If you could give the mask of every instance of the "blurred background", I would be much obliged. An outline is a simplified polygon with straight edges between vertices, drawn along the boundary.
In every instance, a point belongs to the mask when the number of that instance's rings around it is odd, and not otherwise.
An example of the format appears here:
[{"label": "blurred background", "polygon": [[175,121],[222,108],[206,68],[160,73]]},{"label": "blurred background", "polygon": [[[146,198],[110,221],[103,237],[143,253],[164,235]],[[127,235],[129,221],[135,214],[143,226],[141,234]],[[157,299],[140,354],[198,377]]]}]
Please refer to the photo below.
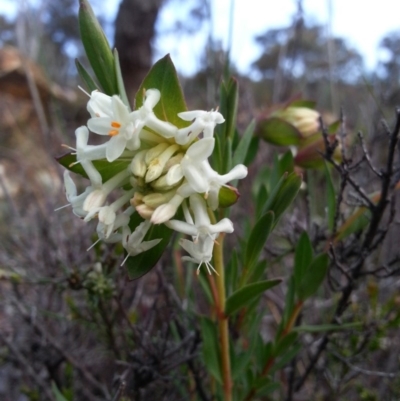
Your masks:
[{"label": "blurred background", "polygon": [[[66,203],[61,176],[62,172],[54,159],[63,153],[62,143],[74,147],[74,130],[87,122],[87,96],[77,88],[81,83],[76,73],[75,58],[87,65],[79,37],[78,0],[0,0],[0,342],[0,399],[8,401],[54,399],[48,384],[50,380],[66,389],[76,373],[82,379],[79,389],[82,399],[102,399],[102,383],[109,382],[115,372],[111,370],[109,350],[119,357],[122,351],[115,345],[111,326],[115,315],[119,318],[116,330],[141,316],[141,326],[134,330],[136,340],[141,337],[141,330],[151,330],[154,320],[147,312],[152,308],[163,314],[165,319],[176,319],[183,342],[191,323],[175,309],[171,312],[167,300],[170,289],[160,271],[137,282],[127,282],[123,271],[115,269],[112,283],[105,277],[100,298],[97,261],[106,259],[110,273],[121,255],[103,247],[94,252],[85,252],[93,241],[93,229],[70,216],[70,212],[53,211]],[[112,45],[118,49],[128,94],[131,99],[154,61],[170,52],[178,71],[189,109],[209,109],[217,107],[220,80],[227,70],[238,79],[240,87],[238,123],[242,128],[270,107],[298,96],[316,101],[318,111],[328,123],[335,121],[343,110],[349,132],[362,131],[372,148],[378,149],[386,139],[378,125],[383,117],[391,124],[394,110],[400,103],[400,38],[399,5],[391,0],[368,1],[352,0],[282,0],[278,2],[254,0],[91,0],[92,5]],[[134,354],[133,363],[140,367],[149,365],[149,355],[155,358],[161,352],[153,343]],[[151,393],[155,378],[149,378],[138,368],[134,379]],[[380,356],[388,370],[396,366],[397,358],[386,349]],[[382,397],[390,391],[387,381],[383,380],[372,385]],[[103,294],[118,292],[118,302],[109,310]],[[323,397],[331,391],[326,382],[319,390]],[[157,331],[154,335],[160,341],[166,337],[156,323]],[[200,341],[197,337],[184,340],[196,347]],[[262,163],[268,162],[271,153],[266,152]],[[98,336],[92,327],[103,329]],[[159,295],[163,297],[161,304],[155,301]],[[379,150],[373,157],[379,161]],[[132,314],[126,319],[125,310]]]}]

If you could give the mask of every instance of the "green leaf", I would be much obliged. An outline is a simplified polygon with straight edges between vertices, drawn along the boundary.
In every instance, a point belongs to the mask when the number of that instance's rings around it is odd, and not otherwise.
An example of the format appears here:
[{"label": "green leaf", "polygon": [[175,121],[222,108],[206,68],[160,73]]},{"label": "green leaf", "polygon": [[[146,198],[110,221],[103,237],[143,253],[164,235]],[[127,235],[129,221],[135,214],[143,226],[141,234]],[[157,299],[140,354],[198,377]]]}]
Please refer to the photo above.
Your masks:
[{"label": "green leaf", "polygon": [[55,383],[55,382],[52,381],[51,384],[52,391],[55,397],[56,401],[68,401],[60,391]]},{"label": "green leaf", "polygon": [[264,214],[257,222],[253,228],[250,234],[247,244],[246,248],[244,265],[249,269],[254,264],[258,261],[259,256],[272,229],[274,222],[274,214],[272,211]]},{"label": "green leaf", "polygon": [[328,227],[331,232],[333,231],[334,227],[334,222],[336,211],[336,196],[335,189],[333,183],[331,172],[328,165],[326,161],[325,162],[325,173],[327,188],[326,187],[327,195],[327,213]]},{"label": "green leaf", "polygon": [[225,174],[226,173],[232,169],[232,142],[231,138],[226,138],[225,142],[223,159],[223,167],[221,173],[221,174]]},{"label": "green leaf", "polygon": [[220,352],[218,338],[217,325],[212,321],[206,317],[201,318],[202,346],[202,355],[207,369],[218,382],[222,383],[221,367],[220,362]]},{"label": "green leaf", "polygon": [[285,367],[300,351],[303,347],[303,344],[296,344],[291,348],[277,361],[275,363],[270,372],[271,375],[277,371]]},{"label": "green leaf", "polygon": [[261,260],[256,263],[247,271],[246,276],[246,280],[248,283],[255,282],[259,281],[262,275],[265,271],[267,269],[268,265],[266,260]]},{"label": "green leaf", "polygon": [[252,140],[255,128],[255,120],[253,120],[246,129],[240,141],[235,149],[233,157],[233,165],[242,164],[245,162],[249,149],[251,141]]},{"label": "green leaf", "polygon": [[334,324],[312,325],[305,325],[297,326],[293,328],[293,331],[298,332],[318,333],[322,332],[333,331],[338,331],[356,328],[362,328],[363,324],[362,322],[350,322],[352,323]]},{"label": "green leaf", "polygon": [[90,75],[79,61],[78,59],[75,59],[75,63],[78,73],[82,80],[85,84],[89,92],[90,93],[95,90],[99,90],[99,89],[93,78]]},{"label": "green leaf", "polygon": [[167,55],[155,63],[145,78],[136,95],[136,99],[135,110],[141,107],[143,103],[143,99],[144,91],[148,89],[158,89],[161,94],[160,100],[154,108],[153,110],[156,116],[161,120],[169,122],[179,128],[187,127],[190,123],[179,118],[178,113],[186,111],[187,109],[182,90],[180,85],[175,67],[169,55]]},{"label": "green leaf", "polygon": [[276,145],[281,146],[300,145],[301,136],[300,132],[293,125],[282,119],[278,117],[271,117],[266,119],[260,120],[257,124],[256,130],[256,134],[263,138],[267,142]]},{"label": "green leaf", "polygon": [[[139,278],[145,274],[153,268],[162,255],[170,240],[173,231],[164,225],[152,225],[145,237],[143,241],[149,241],[155,239],[162,238],[162,241],[154,247],[146,251],[134,256],[128,258],[124,265],[127,268],[129,279],[132,280]],[[129,224],[132,232],[143,220],[136,211],[131,217]]]},{"label": "green leaf", "polygon": [[329,259],[327,254],[324,253],[317,256],[312,262],[308,268],[306,274],[304,274],[300,283],[296,287],[296,289],[299,300],[304,301],[315,293],[318,289],[322,283],[326,275],[328,269]]},{"label": "green leaf", "polygon": [[291,276],[288,282],[287,293],[286,293],[284,306],[283,317],[279,326],[279,328],[277,332],[280,334],[284,329],[293,313],[295,302],[295,291],[294,276]]},{"label": "green leaf", "polygon": [[260,185],[256,200],[256,212],[255,214],[257,218],[261,215],[264,209],[264,205],[265,205],[268,199],[268,192],[265,186],[266,185]]},{"label": "green leaf", "polygon": [[117,49],[114,49],[113,53],[115,62],[115,66],[116,74],[118,89],[119,94],[122,101],[128,109],[130,113],[131,110],[130,103],[128,98],[123,80],[122,73],[119,60],[119,55]]},{"label": "green leaf", "polygon": [[349,236],[354,233],[362,231],[370,222],[371,213],[369,209],[365,207],[359,207],[351,216],[347,218],[345,222],[340,226],[334,239],[335,243]]},{"label": "green leaf", "polygon": [[[104,183],[105,182],[114,176],[128,167],[131,161],[131,158],[120,158],[115,161],[110,163],[106,159],[98,160],[93,161],[94,166],[99,172],[102,177]],[[87,175],[80,163],[76,163],[76,156],[70,153],[69,153],[55,159],[67,169],[88,179]]]},{"label": "green leaf", "polygon": [[298,333],[294,332],[290,332],[277,342],[277,343],[274,348],[274,352],[273,355],[277,357],[278,356],[283,354],[287,352],[287,351],[293,344],[297,339],[298,337]]},{"label": "green leaf", "polygon": [[313,257],[313,251],[310,239],[309,238],[307,232],[303,232],[300,237],[296,247],[295,258],[294,271],[294,275],[295,285],[298,286],[301,282],[309,267],[312,261]]},{"label": "green leaf", "polygon": [[277,187],[274,189],[265,206],[263,211],[273,211],[275,215],[275,226],[284,212],[291,204],[296,197],[302,183],[302,179],[301,175],[296,175],[298,174],[294,172],[288,175],[284,175],[283,179],[279,182]]},{"label": "green leaf", "polygon": [[224,116],[225,120],[224,126],[223,128],[225,132],[224,138],[233,138],[235,130],[237,113],[238,101],[238,83],[235,78],[231,77],[227,83],[222,83],[221,87],[221,91],[220,112]]},{"label": "green leaf", "polygon": [[90,64],[97,78],[105,93],[110,96],[118,93],[118,88],[113,55],[106,37],[88,1],[86,0],[79,0],[79,25],[82,42]]},{"label": "green leaf", "polygon": [[225,307],[225,314],[228,316],[234,313],[248,304],[260,296],[267,290],[275,286],[281,282],[281,279],[276,279],[272,280],[262,281],[246,285],[234,293],[227,299]]},{"label": "green leaf", "polygon": [[280,158],[279,163],[279,168],[281,175],[285,173],[286,172],[291,174],[294,170],[294,160],[292,152],[289,150]]}]

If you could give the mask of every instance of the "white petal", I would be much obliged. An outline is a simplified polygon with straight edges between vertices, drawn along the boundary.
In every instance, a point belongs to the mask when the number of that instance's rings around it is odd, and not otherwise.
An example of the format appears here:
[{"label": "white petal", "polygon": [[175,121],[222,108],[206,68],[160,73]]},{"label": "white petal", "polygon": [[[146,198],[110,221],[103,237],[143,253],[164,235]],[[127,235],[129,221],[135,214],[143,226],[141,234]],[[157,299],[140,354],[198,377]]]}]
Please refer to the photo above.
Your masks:
[{"label": "white petal", "polygon": [[145,108],[153,109],[159,101],[161,96],[161,94],[159,90],[157,89],[148,89],[145,94],[145,98],[144,105],[147,107]]},{"label": "white petal", "polygon": [[220,232],[228,233],[232,233],[234,230],[233,224],[231,220],[227,218],[224,218],[217,223],[213,225],[211,225],[210,229],[210,233],[213,234],[222,233]]},{"label": "white petal", "polygon": [[91,93],[91,98],[87,105],[87,109],[92,117],[101,117],[110,116],[111,110],[111,97],[100,92],[96,90]]},{"label": "white petal", "polygon": [[203,117],[206,112],[201,110],[192,110],[194,111],[190,111],[182,112],[178,113],[179,118],[180,118],[185,121],[191,121],[199,117]]},{"label": "white petal", "polygon": [[129,112],[126,106],[119,97],[119,96],[114,95],[112,98],[112,104],[113,118],[115,118],[115,122],[116,121],[120,123],[124,123],[128,121],[129,119]]},{"label": "white petal", "polygon": [[203,193],[208,191],[209,187],[209,183],[207,179],[204,175],[201,169],[198,168],[198,166],[191,164],[186,165],[182,165],[184,175],[190,186],[198,193]]},{"label": "white petal", "polygon": [[191,160],[200,161],[207,159],[212,154],[214,147],[215,143],[215,139],[213,138],[204,138],[192,144],[188,149],[185,156],[189,157]]},{"label": "white petal", "polygon": [[164,223],[166,226],[176,231],[193,237],[197,236],[198,232],[197,228],[192,224],[187,223],[179,220],[169,220]]},{"label": "white petal", "polygon": [[110,139],[107,145],[106,153],[107,161],[112,162],[121,156],[121,155],[125,149],[126,143],[127,142],[125,138],[121,135],[116,135]]},{"label": "white petal", "polygon": [[65,188],[66,192],[66,196],[69,202],[71,199],[77,196],[77,190],[76,186],[74,182],[70,176],[70,174],[68,170],[65,170],[63,175]]},{"label": "white petal", "polygon": [[89,132],[86,126],[82,126],[78,128],[77,128],[75,132],[76,138],[76,145],[77,149],[81,148],[85,148],[87,145],[88,144]]},{"label": "white petal", "polygon": [[88,128],[93,132],[100,135],[109,135],[109,133],[111,129],[111,124],[113,120],[109,117],[98,117],[100,118],[95,117],[88,120]]}]

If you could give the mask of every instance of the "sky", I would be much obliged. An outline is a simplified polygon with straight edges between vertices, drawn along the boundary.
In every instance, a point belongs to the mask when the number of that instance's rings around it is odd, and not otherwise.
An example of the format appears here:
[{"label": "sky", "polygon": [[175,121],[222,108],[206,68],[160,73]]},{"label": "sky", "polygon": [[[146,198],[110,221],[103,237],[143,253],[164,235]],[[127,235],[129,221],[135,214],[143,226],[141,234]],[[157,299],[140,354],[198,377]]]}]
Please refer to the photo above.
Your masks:
[{"label": "sky", "polygon": [[[156,58],[161,57],[167,53],[171,53],[172,58],[179,70],[186,75],[194,73],[200,65],[201,59],[201,49],[203,49],[210,31],[213,39],[221,41],[224,49],[228,47],[229,18],[231,5],[234,4],[233,25],[233,33],[231,55],[234,63],[242,73],[248,73],[251,65],[260,55],[260,49],[254,41],[254,37],[272,28],[288,26],[296,10],[297,0],[210,0],[212,7],[212,23],[205,25],[201,31],[189,37],[167,34],[177,19],[185,18],[190,0],[170,1],[160,14],[157,27],[160,34],[155,44]],[[392,0],[303,0],[303,8],[306,15],[314,21],[331,27],[333,35],[346,38],[349,45],[355,47],[363,55],[367,69],[374,70],[378,60],[385,56],[382,52],[378,52],[378,46],[381,39],[389,32],[400,29],[400,2]],[[102,11],[109,21],[114,20],[119,2],[118,0],[105,0],[102,4]],[[0,0],[0,10],[11,15],[15,12],[18,3],[25,0]],[[328,9],[331,3],[332,9],[330,22]]]},{"label": "sky", "polygon": [[[383,53],[378,51],[380,41],[389,32],[400,29],[400,2],[393,0],[303,0],[303,7],[305,15],[311,17],[311,20],[331,27],[333,35],[346,38],[349,45],[355,47],[364,56],[366,68],[372,71],[375,67],[378,59],[384,57]],[[254,37],[270,29],[289,25],[296,11],[297,0],[212,0],[212,38],[221,40],[226,51],[228,45],[229,17],[230,5],[234,3],[234,24],[231,54],[234,62],[240,71],[244,73],[248,72],[252,62],[260,56],[260,49],[254,41]],[[160,54],[170,52],[176,65],[185,65],[184,70],[190,73],[194,72],[199,64],[199,53],[196,49],[201,49],[205,42],[205,34],[186,39],[182,38],[178,39],[166,35],[157,41],[156,46]],[[160,25],[169,25],[178,11],[171,5],[164,9],[159,20]],[[332,10],[330,22],[328,12],[330,5]]]}]

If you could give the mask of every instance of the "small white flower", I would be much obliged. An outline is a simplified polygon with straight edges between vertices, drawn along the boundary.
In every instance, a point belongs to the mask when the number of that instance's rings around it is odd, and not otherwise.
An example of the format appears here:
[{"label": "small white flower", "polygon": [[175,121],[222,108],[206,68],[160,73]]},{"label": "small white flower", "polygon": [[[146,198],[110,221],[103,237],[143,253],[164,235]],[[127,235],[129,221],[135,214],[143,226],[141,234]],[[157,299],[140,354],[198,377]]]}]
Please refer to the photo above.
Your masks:
[{"label": "small white flower", "polygon": [[124,151],[126,147],[130,150],[137,150],[140,146],[140,140],[139,136],[140,130],[136,130],[130,116],[129,110],[119,97],[114,95],[110,99],[105,95],[100,97],[99,92],[93,91],[87,108],[92,111],[92,118],[88,120],[88,126],[91,131],[100,135],[106,135],[111,137],[106,146],[106,157],[109,162],[116,160]]},{"label": "small white flower", "polygon": [[208,187],[208,180],[201,167],[202,163],[212,154],[215,143],[215,138],[204,138],[192,144],[187,150],[180,164],[182,170],[182,174],[186,179],[190,186],[198,193],[205,193]]},{"label": "small white flower", "polygon": [[85,221],[89,221],[98,213],[100,209],[103,205],[108,195],[115,189],[123,185],[124,182],[128,179],[129,175],[129,171],[127,169],[120,172],[103,184],[101,187],[91,191],[86,198],[83,204],[83,210],[88,212],[85,218]]},{"label": "small white flower", "polygon": [[70,176],[69,171],[65,170],[63,175],[64,179],[64,184],[66,192],[66,196],[69,203],[67,206],[71,205],[74,214],[79,217],[83,218],[87,215],[87,211],[83,210],[83,205],[86,198],[92,191],[92,187],[87,187],[83,193],[77,196],[77,189],[75,184]]},{"label": "small white flower", "polygon": [[234,180],[239,179],[245,178],[248,172],[247,167],[241,164],[237,165],[230,170],[227,174],[222,175],[218,174],[215,170],[213,170],[208,161],[204,161],[201,165],[201,170],[204,177],[207,177],[208,185],[207,189],[205,191],[205,197],[209,206],[213,210],[217,210],[219,203],[219,191],[222,186],[227,186],[227,183]]},{"label": "small white flower", "polygon": [[161,96],[160,91],[156,89],[150,89],[145,92],[145,99],[142,106],[137,110],[131,113],[131,118],[134,123],[135,130],[140,131],[146,126],[156,132],[161,136],[165,138],[171,138],[175,136],[178,130],[175,126],[169,123],[158,119],[154,113],[153,109],[159,101]]},{"label": "small white flower", "polygon": [[129,222],[129,216],[133,213],[134,209],[129,207],[130,214],[125,214],[124,217],[120,217],[117,223],[117,216],[116,212],[127,203],[134,194],[134,190],[129,190],[125,194],[108,206],[104,206],[99,209],[98,214],[99,223],[98,230],[101,229],[103,232],[103,237],[108,238],[116,229],[121,227],[121,223],[125,222],[124,225],[127,225]]},{"label": "small white flower", "polygon": [[70,167],[75,164],[81,164],[87,175],[93,187],[97,188],[101,186],[102,182],[102,178],[100,174],[94,166],[92,162],[94,160],[104,159],[106,152],[106,147],[103,145],[93,146],[95,145],[88,145],[89,132],[86,126],[82,126],[77,128],[75,132],[76,138],[76,149],[66,146],[70,149],[75,151],[71,153],[76,156],[77,161],[70,166]]},{"label": "small white flower", "polygon": [[166,221],[165,225],[174,230],[193,237],[194,241],[196,241],[201,237],[206,237],[215,238],[215,236],[222,232],[227,233],[231,233],[234,231],[232,222],[227,217],[215,224],[211,224],[204,199],[198,194],[190,195],[190,203],[191,209],[194,215],[194,219],[192,221],[187,212],[185,212],[185,216],[186,222],[175,220]]},{"label": "small white flower", "polygon": [[213,111],[208,112],[200,110],[195,111],[190,111],[178,113],[178,116],[182,119],[186,121],[194,121],[190,126],[183,128],[179,130],[176,136],[176,142],[179,144],[184,145],[190,142],[195,138],[203,131],[203,138],[212,138],[213,136],[215,126],[224,122],[225,120],[221,114],[217,111]]},{"label": "small white flower", "polygon": [[143,240],[151,226],[150,220],[146,220],[137,226],[132,234],[128,226],[125,226],[123,232],[123,245],[126,251],[127,251],[127,255],[121,265],[122,266],[130,256],[134,256],[150,249],[157,245],[163,239],[156,239],[148,241],[143,241]]},{"label": "small white flower", "polygon": [[215,238],[206,236],[208,237],[202,237],[195,241],[191,241],[184,239],[180,239],[180,244],[184,250],[191,255],[182,257],[182,261],[189,261],[194,263],[198,265],[197,270],[197,274],[199,274],[201,265],[204,263],[210,276],[212,271],[218,274],[218,273],[214,268],[211,263],[213,249]]}]

